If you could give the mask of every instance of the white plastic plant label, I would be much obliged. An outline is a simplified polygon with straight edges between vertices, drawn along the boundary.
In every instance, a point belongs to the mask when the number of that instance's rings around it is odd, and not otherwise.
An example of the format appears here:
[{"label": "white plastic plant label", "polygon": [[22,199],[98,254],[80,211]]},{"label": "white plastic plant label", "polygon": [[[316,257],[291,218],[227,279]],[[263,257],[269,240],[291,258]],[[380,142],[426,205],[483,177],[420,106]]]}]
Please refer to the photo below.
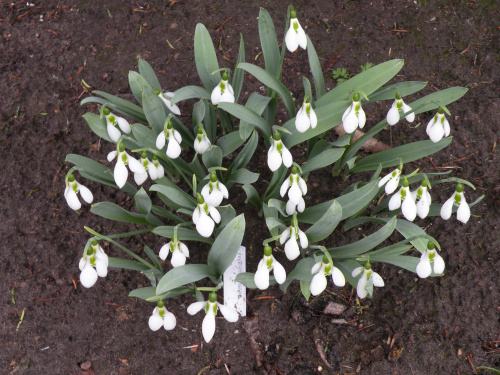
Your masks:
[{"label": "white plastic plant label", "polygon": [[223,277],[224,289],[224,304],[235,309],[239,314],[241,316],[246,317],[246,288],[243,284],[233,281],[239,273],[246,272],[246,248],[241,245],[234,260],[224,273]]}]

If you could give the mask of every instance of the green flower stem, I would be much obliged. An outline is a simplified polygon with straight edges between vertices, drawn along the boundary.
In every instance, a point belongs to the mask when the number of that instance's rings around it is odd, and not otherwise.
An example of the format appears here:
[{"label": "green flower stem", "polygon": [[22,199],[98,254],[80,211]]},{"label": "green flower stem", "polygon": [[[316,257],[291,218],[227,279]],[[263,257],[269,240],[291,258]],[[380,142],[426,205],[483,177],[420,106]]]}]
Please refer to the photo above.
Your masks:
[{"label": "green flower stem", "polygon": [[278,240],[281,238],[281,234],[276,236],[275,236],[267,239],[263,241],[263,245],[265,246],[271,242]]},{"label": "green flower stem", "polygon": [[130,232],[122,233],[114,235],[111,235],[107,236],[108,238],[115,239],[128,237],[142,234],[151,232],[154,228],[153,227],[151,228],[141,229],[141,230]]}]

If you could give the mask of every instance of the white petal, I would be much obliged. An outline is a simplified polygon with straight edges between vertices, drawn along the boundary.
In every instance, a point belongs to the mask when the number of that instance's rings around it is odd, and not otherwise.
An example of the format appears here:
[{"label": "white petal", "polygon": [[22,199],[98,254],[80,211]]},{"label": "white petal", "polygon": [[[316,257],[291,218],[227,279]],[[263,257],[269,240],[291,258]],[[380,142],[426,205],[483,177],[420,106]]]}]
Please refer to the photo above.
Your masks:
[{"label": "white petal", "polygon": [[401,206],[402,212],[405,217],[408,221],[413,221],[415,218],[417,213],[417,209],[414,201],[411,194],[408,190],[405,198]]},{"label": "white petal", "polygon": [[233,323],[237,321],[238,321],[239,316],[237,312],[237,311],[230,307],[226,306],[222,304],[218,304],[218,306],[219,310],[226,320]]},{"label": "white petal", "polygon": [[184,243],[180,242],[179,241],[180,245],[180,250],[185,257],[189,257],[189,250],[188,248]]},{"label": "white petal", "polygon": [[290,168],[293,162],[292,156],[289,150],[283,145],[282,153],[282,157],[283,163],[287,168]]},{"label": "white petal", "polygon": [[462,198],[459,206],[457,212],[457,220],[461,221],[463,224],[467,223],[470,217],[470,210],[469,206],[466,202],[462,194]]},{"label": "white petal", "polygon": [[352,104],[348,106],[344,112],[342,117],[342,121],[344,121],[346,117],[350,114],[352,108]]},{"label": "white petal", "polygon": [[282,233],[280,239],[280,244],[282,244],[286,242],[290,236],[290,228],[286,228]]},{"label": "white petal", "polygon": [[438,116],[433,116],[432,118],[427,125],[426,129],[426,133],[429,134],[430,129],[433,127],[436,121],[436,117]]},{"label": "white petal", "polygon": [[284,181],[282,185],[281,184],[280,192],[280,196],[283,198],[287,191],[290,186],[290,177],[287,177]]},{"label": "white petal", "polygon": [[209,184],[211,183],[207,183],[203,188],[202,187],[201,194],[206,201],[210,195],[210,188]]},{"label": "white petal", "polygon": [[315,263],[311,269],[311,274],[315,274],[319,272],[321,270],[322,266],[322,262],[318,262],[316,263]]},{"label": "white petal", "polygon": [[80,209],[81,207],[81,203],[78,198],[77,195],[71,187],[67,187],[65,190],[65,194],[64,195],[68,205],[71,209],[75,210],[75,211]]},{"label": "white petal", "polygon": [[359,280],[358,281],[357,286],[356,288],[358,297],[361,299],[365,298],[367,295],[368,294],[366,289],[367,281],[366,276],[365,278],[364,272],[363,274]]},{"label": "white petal", "polygon": [[280,263],[275,260],[274,259],[273,266],[273,272],[277,283],[280,284],[284,283],[286,279],[286,272],[284,268]]},{"label": "white petal", "polygon": [[304,249],[306,249],[308,246],[308,240],[307,236],[304,232],[299,229],[299,233],[298,234],[300,242],[300,246]]},{"label": "white petal", "polygon": [[430,275],[432,271],[431,266],[428,255],[428,250],[425,250],[421,257],[421,258],[416,268],[416,272],[419,277],[422,278],[426,278]]},{"label": "white petal", "polygon": [[429,129],[428,130],[428,134],[432,142],[433,141],[435,143],[439,142],[443,137],[445,132],[444,131],[443,127],[440,123],[436,123]]},{"label": "white petal", "polygon": [[150,316],[148,324],[149,324],[149,328],[153,331],[156,331],[160,329],[163,325],[163,320],[156,311],[158,309],[156,308],[155,307],[155,312]]},{"label": "white petal", "polygon": [[173,134],[175,139],[179,144],[179,146],[182,142],[182,137],[181,135],[177,130],[173,129]]},{"label": "white petal", "polygon": [[302,197],[302,192],[299,187],[297,183],[293,183],[290,188],[288,192],[288,196],[291,201],[292,201],[294,205],[297,205]]},{"label": "white petal", "polygon": [[300,254],[300,250],[296,240],[293,236],[287,242],[284,249],[286,255],[289,260],[295,260]]},{"label": "white petal", "polygon": [[111,139],[113,141],[116,143],[120,139],[121,135],[121,133],[112,123],[107,120],[107,131],[108,135]]},{"label": "white petal", "polygon": [[177,267],[184,265],[186,261],[186,256],[179,250],[177,250],[172,253],[171,263],[174,268]]},{"label": "white petal", "polygon": [[127,154],[127,159],[128,165],[131,171],[135,173],[144,174],[146,174],[147,173],[143,165],[135,158]]},{"label": "white petal", "polygon": [[445,269],[445,263],[442,257],[436,252],[435,254],[434,261],[434,273],[437,274],[443,274],[443,273]]},{"label": "white petal", "polygon": [[83,258],[81,258],[79,262],[79,267],[80,271],[82,271],[86,265],[87,264],[87,260],[86,260]]},{"label": "white petal", "polygon": [[115,116],[116,119],[120,128],[124,133],[128,134],[131,132],[131,128],[129,122],[125,119],[121,117]]},{"label": "white petal", "polygon": [[345,286],[345,278],[343,274],[338,268],[334,267],[333,266],[332,275],[332,280],[335,285],[341,287]]},{"label": "white petal", "polygon": [[295,52],[298,48],[299,44],[298,36],[293,27],[293,20],[297,20],[295,19],[291,19],[289,31],[288,29],[285,39],[286,46],[289,51],[291,52]]},{"label": "white petal", "polygon": [[223,183],[219,182],[218,181],[218,186],[224,197],[225,198],[227,199],[229,196],[229,194],[227,188]]},{"label": "white petal", "polygon": [[202,324],[202,333],[205,340],[208,344],[211,340],[215,332],[215,315],[211,312],[209,311],[205,316],[205,317]]},{"label": "white petal", "polygon": [[313,277],[309,288],[313,296],[317,296],[318,295],[326,289],[327,284],[327,280],[323,272],[319,272]]},{"label": "white petal", "polygon": [[208,207],[210,215],[215,222],[218,223],[221,221],[221,216],[219,212],[215,207],[209,206]]},{"label": "white petal", "polygon": [[157,137],[156,142],[156,147],[160,150],[164,148],[166,140],[165,135],[163,130]]},{"label": "white petal", "polygon": [[177,140],[170,137],[166,153],[171,159],[175,159],[175,158],[179,157],[179,156],[181,152],[181,148]]},{"label": "white petal", "polygon": [[298,203],[297,206],[297,211],[299,212],[303,212],[305,208],[305,202],[303,198],[300,198]]},{"label": "white petal", "polygon": [[364,269],[364,267],[359,267],[355,268],[352,272],[352,277],[357,277]]},{"label": "white petal", "polygon": [[165,314],[163,318],[163,326],[165,330],[171,330],[175,328],[176,324],[176,320],[175,316],[171,312],[165,311]]},{"label": "white petal", "polygon": [[387,114],[386,119],[388,124],[392,126],[396,124],[399,120],[400,119],[399,112],[396,106],[393,104],[391,108]]},{"label": "white petal", "polygon": [[382,187],[385,184],[391,179],[392,173],[392,172],[388,174],[381,179],[378,184],[378,187]]},{"label": "white petal", "polygon": [[358,122],[359,128],[363,128],[366,122],[366,115],[364,111],[360,105],[358,117]]},{"label": "white petal", "polygon": [[312,107],[310,109],[309,116],[311,127],[314,129],[317,125],[317,116],[315,112]]},{"label": "white petal", "polygon": [[445,117],[443,121],[444,132],[444,136],[449,136],[450,132],[450,126],[448,121]]},{"label": "white petal", "polygon": [[259,263],[258,268],[254,276],[254,281],[256,285],[260,290],[264,290],[268,288],[269,286],[269,270],[267,267],[266,262],[263,258]]},{"label": "white petal", "polygon": [[385,189],[386,194],[390,195],[391,194],[396,190],[399,184],[400,177],[399,174],[397,176],[393,178],[386,184]]},{"label": "white petal", "polygon": [[383,287],[385,284],[381,276],[377,273],[372,271],[371,278],[372,276],[373,285],[377,287]]},{"label": "white petal", "polygon": [[93,286],[96,282],[98,278],[98,275],[96,271],[90,264],[91,263],[87,263],[87,264],[82,271],[80,275],[80,280],[83,287],[89,288]]},{"label": "white petal", "polygon": [[416,206],[418,216],[423,219],[427,216],[429,212],[430,204],[427,203],[427,199],[420,199]]},{"label": "white petal", "polygon": [[214,207],[218,207],[221,203],[224,197],[222,192],[214,189],[214,190],[209,196],[205,198],[206,203],[210,206]]},{"label": "white petal", "polygon": [[206,306],[207,302],[205,301],[201,301],[199,302],[195,302],[189,305],[187,309],[188,314],[193,315],[194,315],[204,308]]},{"label": "white petal", "polygon": [[305,181],[302,177],[299,176],[299,186],[302,193],[302,195],[306,195],[308,190],[307,187],[307,185]]},{"label": "white petal", "polygon": [[134,173],[134,180],[138,186],[145,182],[148,176],[148,174],[146,173],[142,174],[138,173]]},{"label": "white petal", "polygon": [[149,175],[152,180],[156,180],[158,177],[158,170],[156,166],[151,162],[149,162],[148,165],[148,171]]},{"label": "white petal", "polygon": [[274,172],[275,171],[280,167],[282,163],[282,159],[281,156],[275,147],[271,146],[270,150],[269,148],[268,156],[267,160],[269,168]]},{"label": "white petal", "polygon": [[[408,122],[413,122],[415,119],[415,114],[413,111],[413,113],[406,115],[405,118]],[[411,111],[412,109],[411,107],[403,102],[403,112],[405,113]]]},{"label": "white petal", "polygon": [[111,162],[117,155],[117,151],[115,150],[108,153],[107,158],[108,162]]},{"label": "white petal", "polygon": [[286,211],[287,215],[292,215],[295,211],[295,209],[296,205],[290,200],[288,200],[286,204]]},{"label": "white petal", "polygon": [[304,49],[306,49],[307,45],[307,38],[305,33],[303,29],[299,23],[298,34],[298,42],[300,47]]},{"label": "white petal", "polygon": [[174,93],[169,92],[165,92],[162,96],[161,93],[159,96],[171,112],[176,115],[181,115],[180,110],[176,104],[172,105],[171,104],[171,100],[173,97]]},{"label": "white petal", "polygon": [[215,86],[211,94],[211,101],[213,105],[218,105],[220,101],[222,95],[220,87],[220,83],[216,86]]},{"label": "white petal", "polygon": [[170,242],[162,246],[162,248],[160,250],[159,255],[160,259],[165,260],[167,258],[170,251]]},{"label": "white petal", "polygon": [[440,213],[442,219],[447,220],[451,217],[454,202],[454,198],[455,192],[443,205],[441,208]]},{"label": "white petal", "polygon": [[401,204],[401,194],[399,190],[398,192],[393,195],[389,201],[388,208],[392,211],[397,209],[400,208]]},{"label": "white petal", "polygon": [[200,215],[200,216],[196,225],[196,230],[197,228],[198,233],[204,237],[209,237],[212,235],[215,225],[214,221],[207,215],[205,214]]},{"label": "white petal", "polygon": [[115,182],[119,188],[121,188],[126,184],[128,176],[128,171],[124,163],[123,162],[121,155],[119,155],[114,170],[114,178]]},{"label": "white petal", "polygon": [[96,271],[98,276],[102,277],[106,277],[108,272],[108,270],[107,263],[99,259],[96,259]]},{"label": "white petal", "polygon": [[[226,89],[222,95],[221,95],[219,103],[221,102],[225,102],[234,103],[235,101],[234,95],[231,93],[232,89],[226,88]],[[227,83],[226,82],[226,87],[229,86],[231,86]]]},{"label": "white petal", "polygon": [[358,119],[356,116],[354,111],[350,111],[343,121],[343,126],[346,133],[350,134],[354,132],[358,126]]},{"label": "white petal", "polygon": [[164,177],[164,170],[163,166],[159,163],[158,162],[157,171],[157,178],[160,178]]},{"label": "white petal", "polygon": [[302,108],[298,111],[295,121],[295,125],[298,132],[303,133],[310,127],[310,120],[302,106]]},{"label": "white petal", "polygon": [[80,184],[78,184],[79,191],[81,196],[84,200],[86,202],[90,204],[93,200],[93,195],[91,191],[85,186]]},{"label": "white petal", "polygon": [[201,215],[200,214],[201,211],[198,205],[193,212],[192,217],[193,223],[196,224],[197,224],[198,220]]}]

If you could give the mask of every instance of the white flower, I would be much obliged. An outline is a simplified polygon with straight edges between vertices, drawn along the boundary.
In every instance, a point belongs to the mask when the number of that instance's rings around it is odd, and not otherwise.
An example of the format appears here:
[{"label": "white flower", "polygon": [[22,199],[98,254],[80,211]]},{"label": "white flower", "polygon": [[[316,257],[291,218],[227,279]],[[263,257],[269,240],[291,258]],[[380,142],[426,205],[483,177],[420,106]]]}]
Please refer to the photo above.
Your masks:
[{"label": "white flower", "polygon": [[443,258],[434,250],[435,246],[432,242],[429,242],[426,249],[422,254],[420,261],[416,268],[417,275],[421,278],[426,278],[433,272],[439,275],[443,273],[445,268],[445,264]]},{"label": "white flower", "polygon": [[119,151],[114,151],[110,152],[107,156],[107,160],[110,162],[117,157],[117,161],[114,170],[114,178],[115,182],[120,189],[126,184],[128,176],[128,171],[126,167],[127,164],[132,172],[144,175],[146,172],[142,164],[136,159],[131,156],[126,152],[123,144],[119,144]]},{"label": "white flower", "polygon": [[156,147],[161,151],[165,145],[166,140],[168,140],[168,144],[167,148],[166,155],[173,159],[177,158],[181,154],[181,149],[180,145],[182,141],[182,138],[179,132],[173,128],[171,121],[169,121],[166,125],[163,131],[157,136],[156,143]]},{"label": "white flower", "polygon": [[254,277],[254,281],[259,289],[264,290],[269,287],[269,276],[271,271],[273,271],[277,283],[280,284],[284,283],[286,279],[286,272],[283,266],[276,260],[272,254],[272,250],[270,246],[266,245],[264,249],[264,254],[263,259],[259,262],[257,270]]},{"label": "white flower", "polygon": [[108,266],[109,262],[108,257],[106,254],[96,241],[93,241],[91,246],[80,260],[79,265],[79,269],[82,271],[80,275],[80,280],[82,285],[87,288],[92,287],[96,283],[98,276],[102,277],[106,277],[108,270]]},{"label": "white flower", "polygon": [[405,218],[409,221],[413,221],[417,214],[417,208],[412,194],[410,191],[407,181],[404,181],[402,186],[398,192],[393,195],[389,201],[389,210],[393,211],[401,207],[402,212]]},{"label": "white flower", "polygon": [[217,105],[222,102],[226,102],[233,103],[235,102],[234,92],[232,87],[228,81],[228,77],[225,71],[222,76],[222,80],[220,82],[213,90],[211,94],[211,100],[213,105]]},{"label": "white flower", "polygon": [[210,148],[211,144],[210,140],[209,140],[205,131],[201,123],[198,126],[197,135],[194,142],[194,148],[197,153],[202,154]]},{"label": "white flower", "polygon": [[302,213],[305,207],[305,202],[303,198],[304,195],[307,194],[307,186],[303,178],[298,175],[297,168],[293,166],[289,177],[285,179],[280,189],[280,194],[282,198],[288,190],[289,201],[287,202],[286,209],[287,214],[289,215],[293,214],[296,210]]},{"label": "white flower", "polygon": [[176,104],[172,105],[171,104],[171,99],[173,98],[174,94],[175,93],[170,92],[167,92],[163,93],[159,93],[158,96],[164,103],[171,112],[176,115],[181,115],[180,110]]},{"label": "white flower", "polygon": [[412,192],[412,197],[416,204],[417,213],[419,217],[423,219],[428,215],[431,203],[431,196],[429,192],[428,193],[427,181],[423,180],[420,187]]},{"label": "white flower", "polygon": [[70,174],[67,179],[66,186],[64,192],[64,196],[66,200],[69,207],[75,211],[81,209],[81,203],[77,197],[77,193],[81,193],[80,194],[84,201],[90,204],[93,200],[93,194],[88,188],[81,184],[75,181],[74,175]]},{"label": "white flower", "polygon": [[[139,161],[144,168],[144,173],[138,172],[140,173],[134,173],[134,179],[137,184],[141,185],[147,178],[149,172],[149,175],[152,180],[156,180],[158,177],[158,169],[156,165],[151,161],[148,159],[146,153],[142,153]],[[156,163],[161,166],[158,162]],[[163,171],[163,166],[162,169]]]},{"label": "white flower", "polygon": [[314,129],[317,125],[317,117],[309,101],[309,96],[307,95],[302,106],[297,113],[295,121],[296,130],[302,133],[311,127]]},{"label": "white flower", "polygon": [[293,260],[297,258],[300,254],[299,244],[298,244],[297,240],[299,240],[301,249],[306,249],[308,246],[308,239],[305,233],[299,229],[296,231],[295,227],[291,226],[283,231],[280,238],[280,244],[282,245],[286,243],[284,248],[286,256],[289,260]]},{"label": "white flower", "polygon": [[293,9],[290,13],[290,26],[287,32],[285,37],[285,41],[287,49],[291,52],[295,52],[299,46],[303,49],[306,49],[307,45],[307,38],[305,33],[299,22],[296,17],[296,13]]},{"label": "white flower", "polygon": [[463,191],[463,184],[457,184],[456,191],[443,205],[440,212],[441,216],[444,220],[448,220],[451,216],[454,205],[458,206],[457,213],[457,219],[465,224],[467,223],[470,217],[470,208],[466,201]]},{"label": "white flower", "polygon": [[293,161],[292,156],[290,152],[286,147],[281,140],[281,135],[277,130],[271,138],[272,142],[268,152],[268,156],[267,160],[269,168],[274,172],[283,164],[288,168],[292,165]]},{"label": "white flower", "polygon": [[400,179],[400,177],[402,172],[399,168],[394,170],[390,173],[385,176],[379,181],[378,186],[381,187],[385,184],[385,193],[389,195],[393,193],[396,189],[398,186]]},{"label": "white flower", "polygon": [[216,223],[220,222],[221,218],[220,214],[216,208],[207,204],[201,194],[198,194],[198,204],[193,213],[192,218],[193,222],[196,226],[196,228],[199,234],[204,237],[210,237],[213,232]]},{"label": "white flower", "polygon": [[172,252],[172,256],[171,263],[174,268],[180,266],[184,265],[186,262],[186,258],[189,257],[189,251],[186,245],[179,241],[175,242],[171,241],[160,248],[159,257],[164,261],[168,256],[169,252]]},{"label": "white flower", "polygon": [[350,134],[354,132],[358,127],[362,129],[366,122],[366,117],[365,113],[362,108],[360,101],[360,97],[358,93],[355,93],[352,100],[352,104],[346,109],[342,117],[343,125],[345,132]]},{"label": "white flower", "polygon": [[435,115],[429,122],[426,129],[426,132],[434,143],[438,142],[445,136],[449,136],[450,132],[450,127],[449,123],[445,117],[443,109],[439,109],[439,111]]},{"label": "white flower", "polygon": [[149,328],[153,331],[157,331],[163,326],[165,330],[171,330],[175,328],[176,324],[176,320],[175,316],[164,307],[163,301],[158,301],[157,306],[153,311],[153,312],[149,319]]},{"label": "white flower", "polygon": [[[401,98],[401,94],[397,93],[396,98],[392,105],[391,109],[388,112],[386,118],[388,124],[392,126],[398,122],[400,118],[400,112],[402,114],[410,111],[413,109],[409,105],[405,104]],[[415,118],[415,114],[411,113],[404,117],[409,122],[413,122]]]},{"label": "white flower", "polygon": [[312,295],[315,296],[319,295],[320,293],[324,291],[327,285],[327,276],[332,275],[332,280],[335,285],[341,287],[345,286],[345,278],[341,271],[332,264],[331,265],[327,257],[325,256],[322,261],[317,263],[313,266],[311,270],[311,274],[315,274],[312,279],[309,288]]},{"label": "white flower", "polygon": [[226,187],[222,182],[218,181],[216,173],[212,172],[210,175],[210,181],[201,189],[201,194],[204,198],[206,203],[210,206],[217,207],[221,204],[223,198],[228,198],[228,191]]},{"label": "white flower", "polygon": [[122,134],[117,126],[121,129],[121,131],[127,134],[131,133],[131,128],[127,120],[123,118],[110,113],[109,108],[104,108],[103,111],[107,126],[107,131],[110,138],[116,143],[120,138]]},{"label": "white flower", "polygon": [[238,319],[238,314],[234,309],[224,305],[216,303],[217,297],[216,293],[211,293],[209,297],[209,301],[204,301],[192,303],[188,308],[187,311],[190,315],[194,315],[204,308],[206,314],[202,324],[202,333],[204,338],[207,343],[210,342],[215,332],[215,317],[219,309],[222,314],[227,321],[232,322],[236,322]]},{"label": "white flower", "polygon": [[372,271],[371,266],[367,261],[364,267],[359,267],[355,268],[352,272],[352,277],[357,277],[362,271],[362,274],[358,281],[356,289],[357,289],[357,294],[359,298],[363,299],[369,294],[371,298],[373,290],[373,286],[378,287],[384,287],[384,281],[378,273]]}]

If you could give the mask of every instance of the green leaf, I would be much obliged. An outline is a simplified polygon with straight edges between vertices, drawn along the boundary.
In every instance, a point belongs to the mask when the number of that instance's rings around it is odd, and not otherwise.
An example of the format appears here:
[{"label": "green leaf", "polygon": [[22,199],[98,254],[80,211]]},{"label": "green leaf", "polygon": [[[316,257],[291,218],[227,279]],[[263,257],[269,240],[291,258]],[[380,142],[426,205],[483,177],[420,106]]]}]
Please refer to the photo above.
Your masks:
[{"label": "green leaf", "polygon": [[245,230],[245,220],[243,214],[233,219],[222,231],[217,237],[208,255],[207,264],[216,272],[217,276],[222,275],[235,258],[241,244]]},{"label": "green leaf", "polygon": [[278,210],[278,211],[282,216],[286,217],[290,216],[286,213],[286,203],[277,199],[271,198],[268,202],[268,207],[272,207]]},{"label": "green leaf", "polygon": [[[241,120],[257,127],[262,131],[263,135],[268,139],[271,135],[271,130],[266,121],[254,111],[246,107],[239,104],[226,102],[222,102],[217,106],[220,108]],[[250,135],[250,132],[247,133]]]},{"label": "green leaf", "polygon": [[[220,83],[221,79],[220,72],[217,71],[219,68],[215,51],[211,38],[206,28],[203,24],[197,24],[194,39],[194,47],[195,61],[198,74],[206,89],[211,93],[214,87]],[[216,70],[216,73],[212,75]]]},{"label": "green leaf", "polygon": [[290,93],[284,85],[274,76],[265,70],[257,66],[247,63],[241,63],[237,66],[246,71],[272,90],[276,91],[281,98],[287,110],[290,117],[295,117],[295,105],[293,101],[292,97]]},{"label": "green leaf", "polygon": [[134,197],[136,205],[138,209],[141,214],[146,215],[150,213],[152,207],[152,203],[151,200],[145,190],[141,186],[141,189],[136,193]]},{"label": "green leaf", "polygon": [[[244,71],[235,67],[231,84],[233,88],[235,100],[236,103],[239,98],[241,92],[243,81],[244,75]],[[244,42],[242,34],[240,34],[240,38],[239,53],[237,58],[236,67],[240,63],[245,61],[245,49]]]},{"label": "green leaf", "polygon": [[204,120],[206,112],[207,112],[206,109],[205,105],[206,101],[201,100],[196,103],[195,103],[193,107],[192,118],[192,123],[195,128],[194,130],[196,135],[197,130],[196,126]]},{"label": "green leaf", "polygon": [[[239,282],[249,289],[255,289],[259,288],[255,285],[254,278],[255,274],[246,272],[247,273],[241,273],[237,275],[234,281]],[[276,284],[276,280],[275,280],[274,276],[270,275],[270,280],[269,285],[271,286]]]},{"label": "green leaf", "polygon": [[[278,210],[274,207],[270,207],[266,204],[262,204],[262,209],[266,223],[270,220],[274,219],[278,219]],[[273,237],[278,235],[278,229],[277,227],[273,227],[268,229]]]},{"label": "green leaf", "polygon": [[316,156],[308,160],[302,167],[302,173],[305,174],[315,170],[317,170],[332,164],[341,158],[344,152],[344,148],[337,148],[333,149],[327,149],[322,152]]},{"label": "green leaf", "polygon": [[108,261],[109,261],[108,267],[113,268],[118,268],[138,271],[142,272],[146,271],[150,269],[150,267],[144,264],[137,262],[120,258],[112,257],[108,257]]},{"label": "green leaf", "polygon": [[261,201],[257,191],[252,185],[243,185],[242,188],[243,188],[245,192],[247,197],[245,201],[245,203],[249,203],[253,205],[260,211],[262,208],[262,201]]},{"label": "green leaf", "polygon": [[[183,241],[196,241],[211,244],[214,242],[211,238],[207,238],[199,235],[197,231],[183,227],[178,227],[177,232],[178,240]],[[163,237],[172,238],[174,234],[174,226],[159,226],[154,228],[152,232]]]},{"label": "green leaf", "polygon": [[307,301],[308,301],[311,295],[310,288],[311,281],[300,280],[300,288],[303,295],[306,300]]},{"label": "green leaf", "polygon": [[226,186],[228,189],[234,184],[240,184],[244,185],[247,184],[251,184],[257,181],[259,177],[259,174],[250,171],[245,168],[241,168],[243,169],[239,169],[235,172],[230,175],[226,184]]},{"label": "green leaf", "polygon": [[330,207],[327,210],[324,215],[305,232],[309,241],[312,242],[318,242],[324,239],[330,235],[335,229],[340,221],[342,217],[342,208],[338,202],[334,200]]},{"label": "green leaf", "polygon": [[238,154],[233,161],[228,169],[226,176],[226,181],[233,172],[245,167],[250,161],[254,154],[258,144],[258,137],[257,132],[253,132],[252,135],[243,148]]},{"label": "green leaf", "polygon": [[137,298],[151,302],[157,302],[157,301],[175,297],[183,294],[192,293],[192,288],[182,287],[176,288],[169,291],[158,296],[156,294],[156,287],[144,287],[140,288],[130,291],[129,297]]},{"label": "green leaf", "polygon": [[217,146],[213,145],[212,145],[208,150],[203,153],[202,158],[203,162],[207,169],[214,167],[218,167],[222,166],[222,162],[223,154],[221,148]]},{"label": "green leaf", "polygon": [[154,71],[151,66],[146,60],[140,59],[139,58],[138,64],[139,72],[141,76],[145,78],[145,79],[152,88],[162,92],[162,89],[160,84]]},{"label": "green leaf", "polygon": [[98,101],[91,97],[89,98],[85,98],[81,103],[82,105],[88,102],[98,102],[102,104],[106,104],[110,109],[112,108],[117,111],[121,113],[129,116],[134,118],[139,121],[146,122],[146,118],[144,112],[142,108],[126,100],[116,96],[97,90],[92,92],[101,96],[107,100],[103,101]]},{"label": "green leaf", "polygon": [[[428,95],[413,102],[409,104],[411,108],[415,109],[415,115],[425,112],[430,111],[439,107],[438,103],[443,105],[447,105],[459,99],[467,93],[468,89],[461,87],[452,87]],[[424,105],[424,106],[418,109],[416,108],[421,106]]]},{"label": "green leaf", "polygon": [[221,220],[216,231],[220,232],[223,228],[229,224],[235,217],[236,216],[236,212],[234,208],[230,205],[226,205],[228,206],[220,206],[215,208],[219,211],[219,212],[221,216]]},{"label": "green leaf", "polygon": [[235,131],[221,137],[217,141],[217,146],[219,146],[222,151],[223,157],[224,157],[235,151],[237,149],[246,141],[241,138],[239,132]]},{"label": "green leaf", "polygon": [[217,130],[217,116],[213,105],[209,104],[208,101],[202,100],[204,101],[202,101],[205,107],[205,114],[204,121],[205,129],[207,133],[207,135],[213,145],[215,141]]},{"label": "green leaf", "polygon": [[210,100],[212,95],[205,89],[201,87],[195,86],[185,86],[175,91],[173,96],[170,102],[172,106],[173,105],[181,101],[190,99],[195,98],[200,98]]},{"label": "green leaf", "polygon": [[149,128],[141,124],[136,123],[131,125],[133,135],[137,140],[141,147],[148,147],[153,149],[157,149],[156,146],[156,136],[154,132]]},{"label": "green leaf", "polygon": [[265,63],[265,69],[273,76],[277,77],[280,66],[280,56],[275,28],[271,17],[265,8],[260,8],[258,23],[259,35],[263,54]]},{"label": "green leaf", "polygon": [[169,198],[168,200],[174,203],[175,207],[170,207],[174,209],[183,208],[193,211],[196,208],[197,204],[195,199],[190,195],[189,195],[173,184],[170,186],[156,184],[150,187],[150,191],[156,191]]},{"label": "green leaf", "polygon": [[138,224],[152,225],[146,220],[145,215],[136,213],[130,212],[115,204],[111,202],[101,202],[94,205],[92,205],[91,212],[97,215],[105,218],[110,220],[122,222]]},{"label": "green leaf", "polygon": [[155,266],[159,271],[162,271],[162,268],[157,256],[153,250],[147,246],[145,246],[144,249],[145,252],[151,260]]},{"label": "green leaf", "polygon": [[423,89],[427,84],[427,82],[413,81],[406,81],[382,87],[371,94],[369,98],[371,102],[375,101],[388,100],[394,100],[396,92],[400,91],[399,92],[402,97],[410,95]]},{"label": "green leaf", "polygon": [[420,159],[439,151],[451,143],[453,137],[443,138],[443,139],[436,143],[429,140],[415,142],[383,151],[367,156],[356,163],[354,168],[351,169],[351,173],[355,173],[365,171],[376,170],[381,164],[383,169],[387,167],[399,166],[401,160],[406,163]]},{"label": "green leaf", "polygon": [[311,71],[313,77],[317,100],[323,96],[326,92],[324,79],[322,70],[320,62],[318,56],[314,47],[308,35],[307,37],[307,49],[309,64]]},{"label": "green leaf", "polygon": [[[268,105],[272,98],[267,96],[263,96],[253,92],[246,102],[245,107],[253,111],[260,116],[264,111]],[[239,129],[240,135],[242,139],[247,139],[251,133],[253,129],[254,125],[242,119],[240,120]],[[266,123],[266,129],[271,129],[270,126],[266,120],[264,120]]]},{"label": "green leaf", "polygon": [[107,125],[105,117],[101,119],[99,115],[88,112],[88,113],[84,114],[83,117],[93,132],[101,138],[109,142],[115,143],[109,136],[107,130]]},{"label": "green leaf", "polygon": [[216,273],[214,269],[208,265],[194,264],[180,266],[172,269],[162,277],[157,286],[156,291],[157,295],[170,291],[183,285],[198,281],[206,277],[217,277]]},{"label": "green leaf", "polygon": [[263,201],[266,202],[271,198],[273,198],[278,197],[280,189],[285,177],[288,170],[286,167],[282,165],[278,170],[273,173],[273,176],[266,190]]},{"label": "green leaf", "polygon": [[166,113],[164,109],[166,107],[160,98],[155,93],[152,88],[148,87],[144,87],[142,94],[142,102],[147,121],[156,134],[158,134],[164,130],[164,125],[167,117]]},{"label": "green leaf", "polygon": [[311,281],[312,277],[311,270],[315,263],[315,261],[312,257],[308,257],[300,260],[297,264],[295,268],[288,274],[287,278],[284,283],[280,285],[280,289],[281,289],[285,292],[289,285],[293,280],[298,280]]},{"label": "green leaf", "polygon": [[135,98],[140,105],[142,105],[142,96],[143,88],[147,86],[150,87],[152,86],[147,82],[145,78],[143,77],[138,73],[134,71],[129,71],[128,80],[129,78],[129,84],[132,92]]}]

